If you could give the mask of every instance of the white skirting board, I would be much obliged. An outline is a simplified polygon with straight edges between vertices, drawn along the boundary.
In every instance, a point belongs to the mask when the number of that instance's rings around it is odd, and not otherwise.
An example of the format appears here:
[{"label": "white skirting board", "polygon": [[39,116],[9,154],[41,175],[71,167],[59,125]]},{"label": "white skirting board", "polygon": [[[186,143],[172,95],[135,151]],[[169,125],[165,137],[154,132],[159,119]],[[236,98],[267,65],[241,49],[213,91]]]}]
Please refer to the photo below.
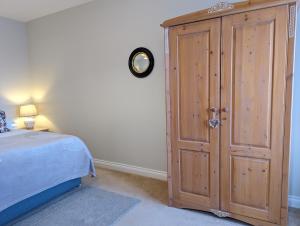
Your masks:
[{"label": "white skirting board", "polygon": [[165,181],[167,180],[167,172],[163,171],[160,171],[146,168],[120,163],[107,161],[98,159],[94,159],[94,163],[96,167],[98,166],[100,167],[118,171],[143,176]]},{"label": "white skirting board", "polygon": [[289,195],[289,200],[288,198],[289,202],[289,207],[298,208],[300,208],[300,198],[299,196],[295,196]]},{"label": "white skirting board", "polygon": [[[139,175],[165,181],[167,180],[167,172],[150,169],[136,166],[120,163],[107,161],[98,159],[94,159],[95,167],[99,166],[100,167],[118,171],[133,174]],[[290,194],[289,199],[289,206],[295,208],[300,208],[300,197],[296,196],[291,196]]]}]

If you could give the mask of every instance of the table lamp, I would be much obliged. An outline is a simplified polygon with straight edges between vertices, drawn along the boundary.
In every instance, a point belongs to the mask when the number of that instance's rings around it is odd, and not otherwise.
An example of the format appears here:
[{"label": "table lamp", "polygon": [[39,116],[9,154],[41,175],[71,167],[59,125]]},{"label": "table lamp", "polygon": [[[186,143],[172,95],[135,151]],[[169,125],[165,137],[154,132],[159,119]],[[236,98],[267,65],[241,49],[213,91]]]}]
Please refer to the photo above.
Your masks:
[{"label": "table lamp", "polygon": [[27,104],[29,105],[24,105],[20,106],[20,117],[24,117],[24,122],[26,129],[33,129],[35,124],[35,121],[34,116],[38,115],[37,114],[37,110],[35,105],[33,104]]}]

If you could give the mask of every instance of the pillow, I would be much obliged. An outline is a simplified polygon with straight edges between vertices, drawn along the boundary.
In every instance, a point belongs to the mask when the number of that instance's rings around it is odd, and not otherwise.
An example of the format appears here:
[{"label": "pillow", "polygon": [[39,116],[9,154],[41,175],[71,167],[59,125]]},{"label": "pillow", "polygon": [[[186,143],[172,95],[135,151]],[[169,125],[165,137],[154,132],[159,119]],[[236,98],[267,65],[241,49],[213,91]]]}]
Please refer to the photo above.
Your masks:
[{"label": "pillow", "polygon": [[8,131],[10,131],[7,127],[6,119],[6,115],[4,111],[0,110],[0,133],[10,132]]}]

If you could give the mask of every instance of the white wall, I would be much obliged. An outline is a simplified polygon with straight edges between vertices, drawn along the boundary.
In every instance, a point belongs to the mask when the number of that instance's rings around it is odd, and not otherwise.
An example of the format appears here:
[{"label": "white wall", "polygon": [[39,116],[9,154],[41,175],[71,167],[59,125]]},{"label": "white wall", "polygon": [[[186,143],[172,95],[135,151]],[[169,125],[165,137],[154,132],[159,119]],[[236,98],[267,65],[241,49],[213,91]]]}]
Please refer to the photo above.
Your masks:
[{"label": "white wall", "polygon": [[[292,132],[292,142],[291,146],[292,152],[290,162],[290,201],[290,205],[300,208],[300,182],[299,178],[300,168],[300,138],[299,140],[300,132],[300,88],[299,90],[300,84],[300,41],[297,41],[296,46],[295,70],[294,82],[293,99],[293,110],[292,115],[293,113]],[[300,16],[297,25],[297,40],[300,40]]]},{"label": "white wall", "polygon": [[[165,19],[210,6],[217,1],[171,0],[160,1],[136,0],[99,0],[56,14],[32,21],[28,25],[30,53],[31,73],[34,84],[34,97],[42,103],[41,108],[50,121],[61,131],[78,135],[86,141],[96,158],[160,170],[166,170],[165,110],[164,53],[164,33],[160,25]],[[153,72],[147,79],[137,79],[131,75],[127,65],[129,55],[134,48],[144,46],[153,52],[155,59],[155,67]]]},{"label": "white wall", "polygon": [[16,105],[26,102],[30,97],[28,70],[28,66],[27,37],[26,28],[25,24],[11,20],[0,17],[0,109],[5,110],[10,118],[15,117],[16,109]]}]

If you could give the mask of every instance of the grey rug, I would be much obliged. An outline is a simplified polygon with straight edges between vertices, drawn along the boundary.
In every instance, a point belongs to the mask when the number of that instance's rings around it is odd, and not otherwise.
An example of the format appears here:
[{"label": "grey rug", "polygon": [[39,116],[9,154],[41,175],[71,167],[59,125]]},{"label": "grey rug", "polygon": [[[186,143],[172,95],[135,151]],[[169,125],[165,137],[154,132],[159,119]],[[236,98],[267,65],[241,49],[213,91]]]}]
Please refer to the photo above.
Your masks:
[{"label": "grey rug", "polygon": [[110,226],[129,210],[139,202],[139,200],[103,190],[93,187],[83,187],[80,188],[68,193],[60,198],[59,198],[40,208],[16,222],[12,225],[19,226]]}]

